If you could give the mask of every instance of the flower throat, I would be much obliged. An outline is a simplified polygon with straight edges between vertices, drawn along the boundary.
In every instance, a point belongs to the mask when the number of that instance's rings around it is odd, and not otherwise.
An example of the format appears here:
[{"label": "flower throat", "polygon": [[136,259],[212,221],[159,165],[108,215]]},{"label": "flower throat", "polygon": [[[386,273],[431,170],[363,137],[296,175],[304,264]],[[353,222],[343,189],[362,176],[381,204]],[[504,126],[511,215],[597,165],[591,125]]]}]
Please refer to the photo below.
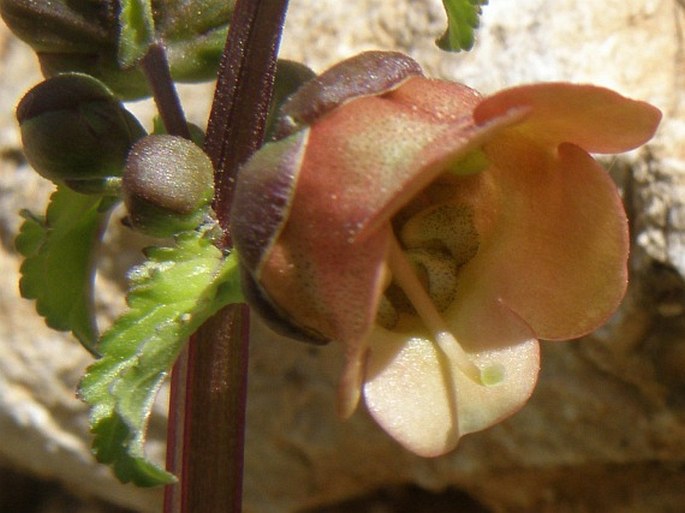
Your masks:
[{"label": "flower throat", "polygon": [[388,283],[380,302],[377,317],[377,323],[388,330],[399,331],[415,328],[418,322],[431,333],[432,338],[444,354],[466,375],[477,383],[482,383],[481,370],[473,364],[450,330],[441,313],[454,303],[458,281],[459,269],[477,254],[479,242],[471,211],[468,207],[447,201],[431,205],[431,189],[401,211],[395,219],[394,232],[387,261],[388,271]]}]

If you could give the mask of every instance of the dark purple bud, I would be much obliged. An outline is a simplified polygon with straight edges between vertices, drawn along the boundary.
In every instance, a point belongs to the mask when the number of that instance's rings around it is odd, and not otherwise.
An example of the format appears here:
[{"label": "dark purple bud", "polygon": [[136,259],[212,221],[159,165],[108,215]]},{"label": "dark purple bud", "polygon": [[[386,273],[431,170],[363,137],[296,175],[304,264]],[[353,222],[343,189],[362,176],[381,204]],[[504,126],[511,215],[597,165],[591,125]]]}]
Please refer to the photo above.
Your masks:
[{"label": "dark purple bud", "polygon": [[280,139],[310,124],[338,106],[354,98],[380,94],[395,89],[412,76],[424,76],[421,67],[411,58],[401,53],[391,52],[368,51],[346,60],[330,68],[316,78],[304,84],[282,107],[276,130],[276,138]]},{"label": "dark purple bud", "polygon": [[134,142],[146,133],[138,122],[123,106],[108,88],[93,77],[80,74],[64,74],[47,80],[32,88],[20,101],[16,113],[20,126],[25,153],[29,162],[39,174],[57,183],[95,181],[117,176],[121,176],[128,152]]},{"label": "dark purple bud", "polygon": [[181,137],[166,135],[151,135],[142,139],[132,148],[127,161],[122,184],[124,201],[129,213],[128,221],[131,226],[140,231],[158,237],[167,237],[179,232],[193,229],[204,222],[212,219],[211,204],[213,197],[213,169],[210,159],[196,144]]}]

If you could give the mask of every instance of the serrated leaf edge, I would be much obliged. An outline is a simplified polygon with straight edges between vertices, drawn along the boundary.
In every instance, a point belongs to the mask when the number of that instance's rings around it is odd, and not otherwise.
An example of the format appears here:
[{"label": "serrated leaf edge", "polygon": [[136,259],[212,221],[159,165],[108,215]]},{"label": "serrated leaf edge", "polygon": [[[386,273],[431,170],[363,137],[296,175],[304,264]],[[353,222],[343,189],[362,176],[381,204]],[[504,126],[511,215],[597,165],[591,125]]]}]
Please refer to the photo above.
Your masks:
[{"label": "serrated leaf edge", "polygon": [[[88,368],[79,388],[79,396],[91,406],[91,428],[95,436],[93,445],[96,456],[112,466],[117,477],[125,482],[130,480],[141,486],[151,486],[173,482],[173,476],[148,460],[143,453],[149,415],[156,395],[186,339],[203,322],[226,304],[241,301],[236,254],[224,256],[215,247],[217,263],[207,286],[192,300],[178,302],[188,304],[165,322],[186,325],[179,330],[179,335],[171,345],[176,349],[166,368],[161,370],[151,379],[152,385],[146,389],[141,416],[131,419],[121,409],[122,394],[116,389],[127,386],[126,379],[132,376],[146,354],[146,347],[155,341],[153,336],[147,337],[138,343],[136,350],[128,356],[121,354],[113,356],[110,351],[116,348],[115,326],[135,323],[136,314],[132,312],[133,306],[119,318],[102,338],[110,342],[99,347],[104,356]],[[149,281],[154,280],[154,274],[175,264],[168,259],[173,258],[176,250],[183,256],[181,263],[191,261],[197,255],[183,247],[184,240],[200,236],[195,232],[186,232],[178,235],[174,248],[158,247],[148,249],[146,262],[131,270],[130,276],[132,280],[128,300],[129,304],[136,303],[135,298],[144,291]],[[106,454],[98,455],[98,447],[110,447],[106,441],[103,446],[101,437],[108,421],[110,429],[116,430],[120,421],[127,430],[119,458],[108,458]],[[111,365],[113,367],[106,372],[104,381],[98,374]],[[156,308],[143,315],[153,317],[160,309]],[[235,294],[226,294],[227,283]],[[206,240],[202,243],[212,244]]]}]

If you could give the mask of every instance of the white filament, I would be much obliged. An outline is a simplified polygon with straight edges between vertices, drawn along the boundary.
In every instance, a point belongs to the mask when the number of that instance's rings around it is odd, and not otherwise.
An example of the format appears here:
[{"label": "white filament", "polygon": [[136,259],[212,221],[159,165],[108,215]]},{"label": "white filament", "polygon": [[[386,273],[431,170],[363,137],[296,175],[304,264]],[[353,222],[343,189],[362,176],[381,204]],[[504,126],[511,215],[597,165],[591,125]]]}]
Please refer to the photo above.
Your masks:
[{"label": "white filament", "polygon": [[388,258],[388,266],[392,274],[393,281],[402,289],[426,327],[431,333],[435,342],[446,357],[468,377],[476,383],[482,384],[480,369],[471,361],[466,353],[449,329],[445,321],[417,276],[412,265],[404,254],[397,240],[392,236]]}]

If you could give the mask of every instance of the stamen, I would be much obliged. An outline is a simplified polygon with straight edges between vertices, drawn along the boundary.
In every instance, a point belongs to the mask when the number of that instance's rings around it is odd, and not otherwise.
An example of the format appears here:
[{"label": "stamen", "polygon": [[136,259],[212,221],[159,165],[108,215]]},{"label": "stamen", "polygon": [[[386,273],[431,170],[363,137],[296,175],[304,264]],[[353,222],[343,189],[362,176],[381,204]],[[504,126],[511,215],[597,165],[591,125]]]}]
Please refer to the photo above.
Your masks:
[{"label": "stamen", "polygon": [[349,418],[354,412],[359,402],[364,374],[364,362],[366,350],[358,350],[352,355],[348,355],[347,360],[341,379],[338,390],[338,399],[337,404],[339,417],[345,419]]},{"label": "stamen", "polygon": [[393,281],[402,289],[426,327],[430,330],[437,345],[450,361],[454,363],[465,375],[478,384],[482,384],[480,369],[473,363],[449,329],[446,323],[419,279],[412,265],[404,254],[396,238],[392,237],[389,250],[388,265],[392,274]]}]

